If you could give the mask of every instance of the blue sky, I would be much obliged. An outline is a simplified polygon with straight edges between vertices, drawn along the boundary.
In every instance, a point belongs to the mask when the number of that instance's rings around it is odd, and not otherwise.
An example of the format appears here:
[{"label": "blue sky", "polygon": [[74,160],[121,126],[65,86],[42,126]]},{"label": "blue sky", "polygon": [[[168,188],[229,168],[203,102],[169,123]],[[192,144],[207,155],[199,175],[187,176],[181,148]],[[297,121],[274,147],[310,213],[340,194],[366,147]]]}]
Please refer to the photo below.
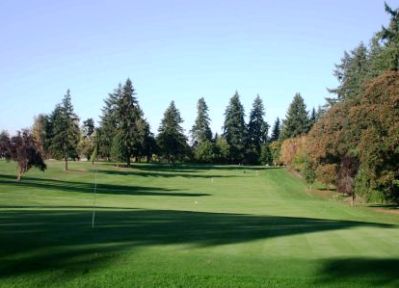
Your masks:
[{"label": "blue sky", "polygon": [[[328,94],[325,88],[337,86],[331,72],[345,50],[350,50],[362,41],[367,42],[380,27],[387,24],[389,18],[384,11],[383,1],[338,0],[268,1],[203,0],[199,1],[178,0],[162,1],[75,1],[33,1],[1,0],[0,5],[0,95],[1,104],[0,128],[14,132],[18,129],[31,126],[34,116],[40,113],[50,113],[56,104],[60,102],[66,90],[70,89],[75,110],[82,120],[91,117],[98,121],[104,98],[120,83],[130,76],[136,89],[138,99],[151,125],[152,131],[156,132],[164,111],[171,100],[175,100],[184,120],[183,125],[187,132],[194,122],[197,98],[204,97],[209,105],[213,131],[220,132],[223,124],[223,114],[230,97],[238,90],[248,115],[253,101],[257,94],[263,98],[266,109],[266,119],[271,124],[277,116],[283,117],[292,98],[297,91],[301,93],[309,109],[324,103],[324,99]],[[392,0],[388,3],[395,8],[399,6],[399,0]]]}]

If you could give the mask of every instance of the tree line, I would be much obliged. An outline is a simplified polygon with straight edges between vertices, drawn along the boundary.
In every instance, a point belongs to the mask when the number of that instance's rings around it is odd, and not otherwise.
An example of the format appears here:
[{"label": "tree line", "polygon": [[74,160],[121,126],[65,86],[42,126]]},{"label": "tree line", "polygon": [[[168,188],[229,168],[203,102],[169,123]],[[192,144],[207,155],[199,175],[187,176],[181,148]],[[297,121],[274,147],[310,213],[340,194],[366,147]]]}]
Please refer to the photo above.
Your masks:
[{"label": "tree line", "polygon": [[326,99],[326,104],[309,133],[301,133],[293,136],[297,137],[281,140],[273,144],[279,151],[278,161],[303,173],[307,181],[311,183],[317,180],[336,189],[346,195],[352,196],[352,203],[357,196],[369,201],[390,201],[399,202],[399,51],[399,9],[393,9],[385,3],[385,9],[390,17],[389,25],[384,27],[373,36],[368,47],[361,42],[356,48],[349,52],[345,52],[340,63],[335,66],[334,74],[339,82],[339,86],[329,90],[334,96]]},{"label": "tree line", "polygon": [[[209,108],[204,98],[199,99],[197,105],[197,114],[194,124],[189,132],[190,138],[186,136],[181,125],[183,120],[173,100],[164,112],[156,137],[152,132],[137,99],[132,80],[128,79],[123,84],[119,84],[105,99],[99,126],[95,127],[94,119],[90,118],[82,122],[81,127],[79,118],[74,111],[69,89],[60,103],[56,105],[53,111],[48,114],[41,114],[35,117],[32,129],[24,131],[30,135],[34,141],[37,152],[44,159],[54,158],[65,161],[65,170],[68,170],[68,161],[84,158],[91,160],[101,159],[126,162],[126,166],[130,166],[132,161],[137,162],[145,161],[188,162],[231,164],[272,164],[273,159],[269,146],[271,142],[280,138],[281,123],[278,118],[274,124],[271,137],[268,136],[269,126],[265,119],[265,109],[262,100],[259,95],[255,98],[249,116],[249,121],[245,123],[245,112],[238,91],[232,96],[226,108],[223,129],[223,133],[219,135],[211,131],[210,124]],[[303,131],[309,131],[312,121],[309,117],[302,97],[297,93],[291,108],[292,112],[287,119],[287,124],[282,131],[282,135],[295,135],[289,132],[294,121],[301,121]],[[1,134],[1,156],[10,159],[15,159],[7,152],[10,136],[4,130]],[[299,117],[295,114],[296,108],[301,113]],[[301,133],[298,128],[292,133]]]}]

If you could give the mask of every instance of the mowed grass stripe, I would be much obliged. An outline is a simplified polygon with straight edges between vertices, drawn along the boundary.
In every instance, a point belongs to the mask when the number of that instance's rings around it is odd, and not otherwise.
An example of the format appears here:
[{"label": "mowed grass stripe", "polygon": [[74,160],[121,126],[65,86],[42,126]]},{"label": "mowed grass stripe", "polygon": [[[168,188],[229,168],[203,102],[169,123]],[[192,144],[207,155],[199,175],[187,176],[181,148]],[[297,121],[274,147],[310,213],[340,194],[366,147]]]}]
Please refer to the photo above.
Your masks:
[{"label": "mowed grass stripe", "polygon": [[[69,172],[63,172],[63,162],[49,161],[49,169],[44,173],[32,169],[20,183],[14,183],[15,164],[0,161],[0,287],[248,287],[398,287],[397,269],[399,262],[399,216],[377,212],[361,207],[351,207],[334,200],[324,199],[309,193],[307,185],[302,180],[282,169],[255,167],[182,165],[178,166],[156,165],[136,165],[132,168],[117,167],[111,163],[71,163]],[[94,179],[95,173],[98,184],[96,203],[96,226],[91,228]]]}]

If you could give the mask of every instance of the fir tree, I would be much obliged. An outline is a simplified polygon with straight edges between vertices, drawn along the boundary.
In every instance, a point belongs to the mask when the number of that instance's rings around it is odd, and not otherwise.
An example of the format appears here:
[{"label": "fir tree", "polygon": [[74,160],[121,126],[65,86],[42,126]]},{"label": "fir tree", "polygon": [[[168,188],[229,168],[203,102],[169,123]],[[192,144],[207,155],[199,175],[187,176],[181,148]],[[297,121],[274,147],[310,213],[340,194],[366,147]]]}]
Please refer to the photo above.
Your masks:
[{"label": "fir tree", "polygon": [[223,130],[223,135],[229,145],[230,149],[230,161],[234,162],[239,163],[243,161],[244,157],[246,138],[246,126],[244,120],[244,109],[240,101],[238,92],[236,92],[234,96],[230,100],[230,102],[226,109],[225,114],[225,118]]},{"label": "fir tree", "polygon": [[111,156],[111,150],[114,136],[116,135],[117,126],[117,107],[119,100],[122,96],[122,86],[120,83],[117,88],[111,93],[109,93],[108,98],[104,100],[105,105],[102,110],[102,114],[101,119],[100,126],[97,130],[96,137],[96,144],[98,151],[97,151],[99,156],[106,158],[109,160]]},{"label": "fir tree", "polygon": [[274,123],[272,130],[272,132],[270,140],[271,142],[279,140],[280,136],[281,127],[280,126],[280,120],[278,117]]},{"label": "fir tree", "polygon": [[63,99],[61,104],[57,105],[51,116],[52,122],[51,141],[50,148],[52,155],[56,158],[60,159],[64,159],[65,165],[65,170],[68,170],[68,159],[71,158],[75,159],[78,157],[77,148],[80,139],[79,118],[74,112],[71,100],[70,90],[67,90],[67,92]]},{"label": "fir tree", "polygon": [[391,17],[389,26],[387,28],[385,27],[382,28],[382,39],[385,40],[387,50],[386,50],[388,58],[390,59],[390,69],[394,71],[398,71],[399,67],[399,8],[394,10],[385,2],[385,10]]},{"label": "fir tree", "polygon": [[198,101],[197,106],[197,117],[193,126],[190,132],[192,137],[193,145],[195,146],[200,143],[207,141],[211,141],[212,139],[212,133],[210,127],[210,120],[208,112],[208,107],[206,103],[204,98],[200,98]]},{"label": "fir tree", "polygon": [[295,137],[303,134],[307,132],[309,128],[309,122],[308,113],[306,110],[306,106],[303,99],[299,93],[297,93],[294,98],[290,105],[287,113],[286,118],[283,123],[282,138],[285,139]]},{"label": "fir tree", "polygon": [[313,106],[313,108],[310,115],[309,122],[309,129],[308,129],[309,131],[316,122],[318,117],[318,116],[315,108]]},{"label": "fir tree", "polygon": [[122,93],[120,98],[118,99],[116,108],[117,126],[117,132],[119,136],[120,144],[124,153],[122,154],[125,158],[126,163],[128,167],[130,166],[131,158],[138,155],[139,150],[141,144],[143,140],[140,136],[140,132],[138,129],[138,121],[140,121],[142,112],[138,105],[138,102],[135,96],[135,91],[132,83],[130,79],[127,79],[122,89]]},{"label": "fir tree", "polygon": [[252,109],[250,115],[248,126],[248,141],[249,145],[254,147],[259,154],[260,152],[261,145],[267,142],[268,128],[269,128],[268,124],[264,120],[264,115],[265,115],[263,103],[261,99],[258,94],[253,103]]},{"label": "fir tree", "polygon": [[180,126],[183,121],[180,115],[180,113],[176,107],[174,101],[172,101],[169,106],[164,113],[164,117],[161,122],[160,126],[158,130],[157,142],[160,150],[160,154],[168,160],[168,162],[172,161],[173,162],[177,159],[181,158],[186,155],[187,149],[187,140],[183,132],[183,128]]},{"label": "fir tree", "polygon": [[340,64],[336,65],[336,69],[334,71],[334,75],[340,83],[338,87],[334,89],[328,89],[329,92],[337,95],[337,99],[326,98],[332,106],[336,101],[341,101],[347,99],[353,99],[357,98],[361,94],[364,81],[368,79],[369,71],[368,51],[366,47],[362,42],[359,46],[349,53],[345,51],[344,56],[341,60]]},{"label": "fir tree", "polygon": [[269,144],[266,143],[262,145],[261,149],[260,162],[263,164],[268,165],[272,165],[273,161],[273,158],[272,153],[270,149]]}]

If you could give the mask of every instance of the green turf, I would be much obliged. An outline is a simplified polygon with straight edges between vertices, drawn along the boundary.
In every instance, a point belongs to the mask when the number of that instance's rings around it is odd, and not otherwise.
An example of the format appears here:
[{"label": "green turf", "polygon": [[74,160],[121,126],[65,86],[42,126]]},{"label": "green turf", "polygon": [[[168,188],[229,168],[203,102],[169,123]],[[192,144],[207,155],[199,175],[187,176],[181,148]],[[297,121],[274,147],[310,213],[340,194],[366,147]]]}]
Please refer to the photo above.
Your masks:
[{"label": "green turf", "polygon": [[[44,173],[34,170],[30,171],[19,184],[15,182],[15,163],[0,162],[0,287],[377,287],[399,287],[399,215],[380,213],[364,207],[352,208],[333,200],[326,200],[310,194],[304,182],[282,169],[263,169],[259,167],[187,166],[172,167],[148,165],[139,165],[132,168],[117,168],[110,164],[70,163],[70,172],[64,172],[61,162],[48,161],[49,169]],[[96,215],[95,228],[91,228],[94,180],[95,176],[97,180]]]}]

